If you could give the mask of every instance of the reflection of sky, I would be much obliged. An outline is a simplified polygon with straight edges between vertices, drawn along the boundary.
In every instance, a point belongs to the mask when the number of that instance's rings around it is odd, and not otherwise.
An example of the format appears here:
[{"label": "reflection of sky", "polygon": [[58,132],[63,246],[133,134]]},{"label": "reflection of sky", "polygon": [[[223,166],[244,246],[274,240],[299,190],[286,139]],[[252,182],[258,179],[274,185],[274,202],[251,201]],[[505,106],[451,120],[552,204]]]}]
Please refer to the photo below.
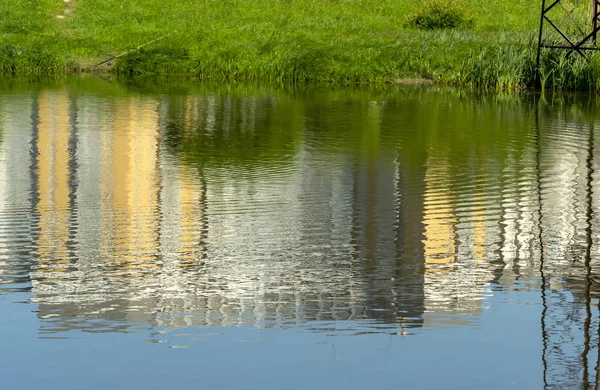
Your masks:
[{"label": "reflection of sky", "polygon": [[[0,336],[4,346],[0,351],[0,374],[8,388],[45,388],[78,389],[135,388],[154,389],[186,387],[198,388],[261,389],[345,388],[354,389],[381,386],[399,388],[542,388],[542,380],[540,320],[540,293],[524,292],[504,292],[490,297],[490,308],[483,311],[475,326],[418,330],[410,337],[371,334],[348,337],[341,332],[312,332],[301,329],[258,329],[246,326],[234,327],[197,328],[193,327],[166,334],[154,334],[146,330],[130,334],[94,334],[71,331],[62,335],[69,340],[38,339],[36,318],[29,305],[17,305],[3,325],[4,329],[9,328],[12,337]],[[150,339],[166,341],[161,343],[142,342]],[[338,323],[341,329],[350,324]]]}]

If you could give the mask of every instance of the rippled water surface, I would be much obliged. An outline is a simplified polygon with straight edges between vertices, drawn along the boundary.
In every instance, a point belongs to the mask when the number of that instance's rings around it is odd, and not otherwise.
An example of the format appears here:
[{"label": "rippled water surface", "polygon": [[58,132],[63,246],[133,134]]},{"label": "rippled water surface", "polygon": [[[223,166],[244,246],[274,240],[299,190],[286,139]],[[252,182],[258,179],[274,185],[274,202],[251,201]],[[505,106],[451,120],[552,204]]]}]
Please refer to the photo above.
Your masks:
[{"label": "rippled water surface", "polygon": [[595,97],[522,95],[509,97],[429,89],[342,90],[273,88],[238,85],[127,85],[95,78],[46,83],[0,82],[0,376],[7,389],[207,388],[212,389],[520,388],[594,388],[599,377],[600,207],[600,110]]}]

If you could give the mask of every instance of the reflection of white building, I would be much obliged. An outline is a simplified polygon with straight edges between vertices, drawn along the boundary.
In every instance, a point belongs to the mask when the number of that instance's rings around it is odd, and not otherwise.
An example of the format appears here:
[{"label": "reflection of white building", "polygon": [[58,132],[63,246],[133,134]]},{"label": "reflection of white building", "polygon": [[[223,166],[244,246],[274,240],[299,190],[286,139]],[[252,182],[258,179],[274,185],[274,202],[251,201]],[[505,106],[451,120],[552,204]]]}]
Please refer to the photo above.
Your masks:
[{"label": "reflection of white building", "polygon": [[[553,145],[545,148],[541,156],[542,166],[542,198],[543,224],[545,244],[548,248],[546,255],[548,259],[547,265],[552,268],[547,270],[556,273],[562,273],[568,270],[572,256],[577,254],[571,250],[575,241],[580,241],[586,226],[585,218],[587,177],[586,159],[587,141],[589,130],[588,126],[579,126],[561,121],[555,121],[551,127],[561,129],[559,133],[547,132],[542,139],[542,145]],[[547,221],[552,223],[543,223]]]},{"label": "reflection of white building", "polygon": [[77,183],[76,197],[78,206],[76,218],[78,222],[76,231],[78,243],[85,243],[85,245],[78,244],[75,251],[80,267],[88,272],[95,271],[94,264],[101,262],[101,254],[99,249],[102,245],[103,231],[99,225],[99,215],[101,206],[105,200],[101,188],[103,177],[103,173],[107,168],[107,164],[98,156],[104,156],[106,152],[105,145],[110,144],[110,130],[114,118],[113,105],[100,99],[85,95],[76,99],[77,141],[76,169]]},{"label": "reflection of white building", "polygon": [[510,287],[517,279],[523,282],[527,280],[537,284],[538,272],[538,267],[534,266],[539,254],[537,242],[539,218],[538,211],[537,176],[535,167],[536,157],[534,144],[524,146],[526,152],[521,155],[509,150],[506,159],[506,166],[496,179],[501,186],[497,185],[494,192],[490,194],[492,201],[491,205],[497,205],[499,222],[493,231],[494,237],[492,242],[498,243],[490,250],[496,250],[501,261],[505,264],[502,270],[499,283]]},{"label": "reflection of white building", "polygon": [[[592,145],[590,135],[591,128],[589,123],[570,122],[561,118],[555,121],[542,135],[542,145],[549,145],[542,149],[541,160],[542,192],[541,196],[543,253],[544,262],[541,267],[546,283],[542,297],[544,306],[543,319],[544,346],[543,357],[546,366],[545,381],[550,385],[563,388],[585,381],[585,374],[595,377],[594,368],[598,355],[598,330],[600,325],[591,313],[597,311],[597,307],[592,307],[592,294],[598,294],[591,289],[592,278],[586,279],[586,262],[595,275],[598,271],[598,235],[596,229],[589,230],[588,224],[597,225],[598,203],[598,191],[594,189],[596,177],[591,182],[588,158],[594,170],[598,167],[597,146]],[[591,257],[586,258],[588,249]],[[577,281],[570,285],[569,280]]]},{"label": "reflection of white building", "polygon": [[[51,323],[62,317],[98,317],[115,320],[142,318],[131,313],[177,313],[176,318],[158,316],[153,320],[163,323],[184,321],[199,324],[260,323],[261,319],[301,322],[311,319],[331,319],[364,318],[364,308],[349,307],[346,283],[351,276],[348,216],[352,206],[344,200],[344,161],[336,162],[338,168],[314,174],[308,153],[300,153],[297,158],[295,172],[290,175],[265,175],[259,170],[248,170],[243,177],[230,176],[228,172],[211,171],[205,172],[175,164],[177,160],[160,150],[159,105],[151,99],[127,99],[116,105],[87,96],[72,102],[64,92],[50,92],[40,96],[39,135],[33,142],[41,152],[32,158],[39,197],[33,206],[39,216],[34,237],[38,265],[33,273],[35,300],[40,306],[40,316]],[[348,263],[338,269],[342,274],[331,279],[331,262],[338,264],[342,258]],[[74,118],[68,114],[72,105],[77,110]],[[319,213],[328,209],[330,214],[326,219]],[[313,203],[320,203],[322,207],[312,208]]]},{"label": "reflection of white building", "polygon": [[30,192],[31,186],[30,167],[31,139],[32,127],[36,127],[32,121],[32,117],[35,111],[34,100],[30,95],[14,95],[0,101],[0,221],[0,275],[7,275],[7,277],[0,276],[0,291],[3,283],[9,283],[15,288],[27,288],[27,283],[29,279],[29,268],[31,264],[30,248],[31,218],[32,220]]},{"label": "reflection of white building", "polygon": [[54,272],[67,272],[71,269],[70,265],[73,261],[68,244],[70,232],[71,191],[69,187],[70,173],[70,157],[69,142],[71,131],[71,122],[69,112],[70,100],[66,91],[62,90],[55,92],[43,92],[37,97],[38,111],[38,120],[37,137],[35,141],[36,154],[33,159],[36,168],[34,172],[37,191],[37,200],[33,206],[38,218],[35,222],[36,229],[35,240],[35,256],[38,261],[36,277],[40,279],[52,278]]},{"label": "reflection of white building", "polygon": [[[505,265],[498,282],[507,288],[539,291],[542,277],[544,282],[540,295],[543,307],[541,314],[544,374],[544,379],[549,387],[566,388],[582,382],[586,366],[590,375],[597,353],[597,320],[586,313],[586,304],[591,305],[591,294],[595,294],[592,288],[586,299],[584,291],[586,283],[585,256],[589,238],[593,243],[590,266],[593,273],[598,273],[598,239],[595,230],[592,237],[586,237],[590,210],[593,219],[589,222],[596,226],[599,197],[594,189],[597,177],[594,173],[594,182],[589,182],[588,158],[592,158],[593,169],[598,172],[597,146],[593,146],[594,156],[590,156],[590,125],[588,121],[568,120],[564,118],[548,118],[541,116],[526,152],[518,159],[509,153],[511,159],[503,178],[503,192],[501,199],[502,218],[496,241],[501,243],[499,250]],[[590,194],[592,209],[588,204]],[[539,148],[534,142],[537,137]],[[569,280],[576,280],[572,285]]]}]

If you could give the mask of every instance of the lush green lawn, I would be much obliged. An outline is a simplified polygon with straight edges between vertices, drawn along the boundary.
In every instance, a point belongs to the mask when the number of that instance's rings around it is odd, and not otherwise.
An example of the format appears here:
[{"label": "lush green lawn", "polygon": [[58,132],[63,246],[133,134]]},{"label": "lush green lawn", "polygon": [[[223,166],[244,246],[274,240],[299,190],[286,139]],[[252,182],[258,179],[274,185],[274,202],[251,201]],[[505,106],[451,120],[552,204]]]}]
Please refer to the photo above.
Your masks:
[{"label": "lush green lawn", "polygon": [[[167,34],[167,37],[120,58],[112,67],[125,74],[190,74],[213,78],[267,79],[340,83],[383,82],[399,78],[422,77],[448,83],[510,87],[531,83],[535,40],[539,21],[539,0],[496,1],[464,0],[463,5],[475,22],[471,29],[425,31],[405,26],[409,16],[423,6],[422,0],[89,0],[74,0],[71,6],[60,0],[11,0],[0,2],[0,69],[5,72],[32,73],[84,68]],[[57,18],[68,5],[73,11],[64,19]]]}]

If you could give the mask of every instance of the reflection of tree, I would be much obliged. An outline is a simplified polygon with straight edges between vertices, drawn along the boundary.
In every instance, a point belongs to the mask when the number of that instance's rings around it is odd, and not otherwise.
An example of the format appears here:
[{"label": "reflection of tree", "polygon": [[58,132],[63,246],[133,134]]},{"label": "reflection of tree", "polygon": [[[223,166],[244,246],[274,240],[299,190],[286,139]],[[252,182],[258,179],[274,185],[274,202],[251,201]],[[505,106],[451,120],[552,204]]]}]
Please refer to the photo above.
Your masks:
[{"label": "reflection of tree", "polygon": [[185,161],[203,166],[253,166],[287,164],[297,151],[302,123],[302,103],[287,99],[275,100],[266,96],[208,96],[175,97],[166,99],[166,111],[163,120],[167,147],[175,151]]}]

